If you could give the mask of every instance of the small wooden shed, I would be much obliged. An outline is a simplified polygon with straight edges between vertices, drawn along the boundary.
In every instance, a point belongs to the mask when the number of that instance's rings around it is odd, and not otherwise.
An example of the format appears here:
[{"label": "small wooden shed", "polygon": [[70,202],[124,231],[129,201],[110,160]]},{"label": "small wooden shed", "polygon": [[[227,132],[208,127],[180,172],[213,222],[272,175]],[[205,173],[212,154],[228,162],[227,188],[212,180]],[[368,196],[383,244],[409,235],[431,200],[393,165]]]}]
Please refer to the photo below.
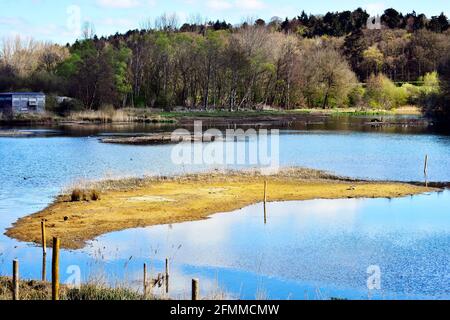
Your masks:
[{"label": "small wooden shed", "polygon": [[7,93],[0,93],[0,113],[7,115],[13,115],[23,113],[41,113],[45,112],[45,107],[46,97],[44,93],[28,92],[11,92]]}]

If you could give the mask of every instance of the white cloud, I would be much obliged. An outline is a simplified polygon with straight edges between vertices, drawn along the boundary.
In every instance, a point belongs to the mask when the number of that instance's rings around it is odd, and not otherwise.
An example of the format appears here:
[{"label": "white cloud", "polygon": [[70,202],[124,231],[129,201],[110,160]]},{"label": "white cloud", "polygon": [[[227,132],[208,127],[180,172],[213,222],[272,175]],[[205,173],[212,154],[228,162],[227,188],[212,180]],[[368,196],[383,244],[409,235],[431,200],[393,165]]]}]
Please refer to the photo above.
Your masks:
[{"label": "white cloud", "polygon": [[259,0],[239,0],[235,2],[236,6],[237,7],[242,9],[251,10],[257,10],[262,9],[266,7],[266,4]]},{"label": "white cloud", "polygon": [[260,0],[237,0],[233,1],[223,0],[209,0],[205,3],[207,7],[213,10],[217,10],[217,11],[233,9],[248,10],[258,10],[266,8],[266,4]]},{"label": "white cloud", "polygon": [[13,26],[15,27],[24,25],[26,22],[23,18],[9,17],[0,17],[0,25],[5,25],[10,27]]},{"label": "white cloud", "polygon": [[222,10],[231,9],[233,6],[233,4],[228,1],[224,0],[208,0],[206,4],[207,7],[214,10]]},{"label": "white cloud", "polygon": [[133,20],[125,18],[107,18],[103,20],[102,20],[101,24],[106,26],[113,27],[127,27],[131,28],[134,26],[135,22]]},{"label": "white cloud", "polygon": [[115,8],[133,8],[141,5],[140,1],[138,0],[97,0],[97,2],[100,6],[104,7]]}]

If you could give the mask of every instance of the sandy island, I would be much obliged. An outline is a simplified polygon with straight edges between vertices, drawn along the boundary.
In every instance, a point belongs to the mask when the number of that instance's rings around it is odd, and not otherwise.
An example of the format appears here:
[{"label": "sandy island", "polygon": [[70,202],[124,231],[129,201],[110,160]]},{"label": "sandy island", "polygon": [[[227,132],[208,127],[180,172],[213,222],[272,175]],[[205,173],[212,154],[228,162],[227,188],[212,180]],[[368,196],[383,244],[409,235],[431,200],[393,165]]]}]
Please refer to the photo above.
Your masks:
[{"label": "sandy island", "polygon": [[84,247],[87,241],[106,233],[132,228],[205,219],[212,214],[233,211],[263,201],[264,181],[268,181],[268,201],[308,200],[316,199],[363,198],[393,198],[438,190],[405,183],[358,181],[335,176],[321,171],[298,168],[282,169],[276,176],[262,176],[258,171],[216,172],[170,177],[112,180],[93,183],[90,187],[100,192],[100,199],[96,201],[86,201],[72,202],[69,194],[60,195],[54,203],[42,211],[20,219],[6,232],[7,236],[23,241],[39,244],[41,240],[40,221],[46,218],[48,246],[51,245],[51,237],[58,236],[61,240],[61,246],[68,249],[78,249]]}]

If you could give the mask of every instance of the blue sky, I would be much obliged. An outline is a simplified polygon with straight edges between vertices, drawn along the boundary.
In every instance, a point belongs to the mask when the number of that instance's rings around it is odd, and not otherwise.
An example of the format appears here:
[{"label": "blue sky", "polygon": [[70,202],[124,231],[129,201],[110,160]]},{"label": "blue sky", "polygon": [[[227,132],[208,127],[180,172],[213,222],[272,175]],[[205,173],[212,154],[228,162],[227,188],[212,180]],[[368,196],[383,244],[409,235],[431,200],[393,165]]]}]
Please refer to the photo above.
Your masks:
[{"label": "blue sky", "polygon": [[23,36],[31,36],[37,39],[61,43],[72,42],[79,36],[79,28],[80,22],[88,21],[92,22],[98,35],[107,35],[132,29],[139,28],[145,21],[152,20],[163,13],[177,13],[180,22],[189,21],[195,14],[212,20],[225,19],[232,23],[239,23],[249,17],[259,17],[268,20],[275,15],[283,18],[297,16],[303,9],[307,12],[316,14],[331,11],[351,10],[361,6],[371,12],[381,12],[387,8],[393,7],[404,13],[413,11],[423,12],[430,16],[443,12],[450,16],[450,0],[442,0],[423,1],[415,0],[368,0],[364,1],[348,0],[287,0],[283,1],[269,0],[0,0],[0,4],[4,10],[0,11],[0,37],[3,38],[19,34]]}]

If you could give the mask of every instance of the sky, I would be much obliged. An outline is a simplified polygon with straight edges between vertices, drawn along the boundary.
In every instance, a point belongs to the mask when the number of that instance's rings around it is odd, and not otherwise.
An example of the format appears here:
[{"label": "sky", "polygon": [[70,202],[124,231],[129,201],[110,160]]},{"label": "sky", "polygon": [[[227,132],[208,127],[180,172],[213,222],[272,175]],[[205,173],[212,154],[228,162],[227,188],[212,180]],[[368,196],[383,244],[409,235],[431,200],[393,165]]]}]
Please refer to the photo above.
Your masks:
[{"label": "sky", "polygon": [[82,26],[86,20],[93,24],[97,35],[107,35],[139,28],[164,13],[171,14],[176,13],[180,23],[192,21],[193,17],[200,16],[204,20],[225,20],[233,24],[239,23],[251,18],[262,18],[268,21],[272,17],[291,18],[300,14],[303,9],[306,13],[321,14],[331,11],[353,10],[358,7],[362,7],[372,14],[381,13],[386,9],[392,7],[403,13],[415,11],[419,13],[424,13],[428,16],[438,15],[443,12],[450,17],[450,0],[394,0],[367,0],[363,1],[349,0],[247,0],[0,0],[2,7],[0,14],[0,39],[18,35],[62,44],[75,41],[80,35]]}]

